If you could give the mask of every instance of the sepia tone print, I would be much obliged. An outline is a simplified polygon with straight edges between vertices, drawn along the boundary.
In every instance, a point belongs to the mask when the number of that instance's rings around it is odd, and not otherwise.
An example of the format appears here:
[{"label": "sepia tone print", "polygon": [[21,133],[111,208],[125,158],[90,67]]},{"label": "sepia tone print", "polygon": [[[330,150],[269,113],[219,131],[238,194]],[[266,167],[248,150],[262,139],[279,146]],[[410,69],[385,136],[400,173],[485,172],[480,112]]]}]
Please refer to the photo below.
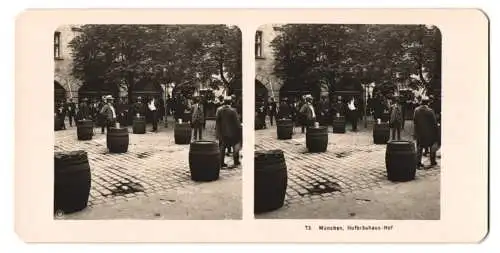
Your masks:
[{"label": "sepia tone print", "polygon": [[290,24],[268,24],[260,27],[255,36],[255,57],[256,65],[255,88],[255,207],[256,218],[281,219],[367,219],[390,220],[440,220],[441,98],[441,33],[437,27],[430,25],[396,25]]}]

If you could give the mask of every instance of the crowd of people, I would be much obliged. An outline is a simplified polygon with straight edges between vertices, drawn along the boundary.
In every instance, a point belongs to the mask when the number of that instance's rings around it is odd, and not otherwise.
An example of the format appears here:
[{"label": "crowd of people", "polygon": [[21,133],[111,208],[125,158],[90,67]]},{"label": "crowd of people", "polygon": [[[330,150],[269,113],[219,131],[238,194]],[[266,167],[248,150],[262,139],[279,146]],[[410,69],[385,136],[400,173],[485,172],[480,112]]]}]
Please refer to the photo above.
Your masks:
[{"label": "crowd of people", "polygon": [[[212,101],[209,101],[199,96],[193,96],[188,98],[180,93],[174,100],[167,101],[167,108],[165,108],[162,100],[158,100],[153,97],[148,98],[144,101],[142,97],[137,97],[134,103],[128,105],[125,99],[118,100],[110,95],[104,96],[101,101],[95,101],[89,102],[89,98],[82,98],[80,104],[76,104],[72,99],[56,103],[55,108],[55,114],[56,118],[60,119],[57,124],[61,124],[60,129],[66,129],[65,119],[68,118],[70,128],[80,120],[90,120],[94,121],[96,125],[100,126],[102,135],[106,132],[118,122],[123,126],[131,124],[133,117],[141,117],[148,118],[152,125],[151,132],[158,132],[158,122],[163,118],[166,124],[166,115],[172,115],[176,122],[187,122],[191,124],[192,130],[192,137],[194,141],[203,139],[203,132],[206,127],[207,112],[206,108],[211,106],[215,108],[214,112],[215,126],[215,132],[222,154],[230,156],[232,152],[235,167],[240,164],[239,157],[242,141],[242,107],[241,98],[238,99],[235,95],[229,96],[220,96]],[[222,167],[227,167],[222,158]]]},{"label": "crowd of people", "polygon": [[[414,126],[414,131],[413,136],[416,141],[417,147],[418,161],[421,161],[421,156],[430,153],[431,166],[436,165],[436,151],[441,146],[440,128],[441,114],[440,101],[436,100],[432,95],[428,97],[416,97],[411,100],[405,100],[398,96],[383,96],[378,93],[375,97],[367,99],[366,108],[366,116],[373,116],[374,121],[387,123],[391,129],[390,134],[390,139],[395,140],[401,140],[401,131],[404,127],[405,120],[409,119],[413,120]],[[267,128],[266,117],[268,117],[271,127],[277,119],[288,119],[293,121],[295,126],[300,126],[302,133],[316,122],[324,126],[328,126],[333,123],[333,119],[343,117],[350,125],[353,132],[358,130],[357,123],[363,116],[364,105],[354,96],[348,97],[345,101],[342,96],[337,96],[334,102],[330,103],[327,97],[322,97],[315,104],[312,95],[305,95],[300,99],[290,99],[286,97],[282,98],[278,105],[272,97],[267,103],[256,103],[256,114],[257,120],[263,124],[260,128]],[[419,162],[419,167],[424,166]]]}]

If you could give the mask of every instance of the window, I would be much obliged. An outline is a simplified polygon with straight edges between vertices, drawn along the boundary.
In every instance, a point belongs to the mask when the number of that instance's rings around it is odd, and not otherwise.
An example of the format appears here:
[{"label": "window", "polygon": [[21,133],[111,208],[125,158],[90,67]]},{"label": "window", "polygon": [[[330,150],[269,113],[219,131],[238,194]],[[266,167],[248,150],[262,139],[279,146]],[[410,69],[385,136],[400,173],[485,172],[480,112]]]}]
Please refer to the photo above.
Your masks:
[{"label": "window", "polygon": [[255,57],[260,58],[262,58],[262,31],[258,31],[256,32],[255,43]]},{"label": "window", "polygon": [[60,48],[61,50],[60,39],[60,32],[55,32],[54,35],[54,58],[56,59],[60,59],[61,57]]}]

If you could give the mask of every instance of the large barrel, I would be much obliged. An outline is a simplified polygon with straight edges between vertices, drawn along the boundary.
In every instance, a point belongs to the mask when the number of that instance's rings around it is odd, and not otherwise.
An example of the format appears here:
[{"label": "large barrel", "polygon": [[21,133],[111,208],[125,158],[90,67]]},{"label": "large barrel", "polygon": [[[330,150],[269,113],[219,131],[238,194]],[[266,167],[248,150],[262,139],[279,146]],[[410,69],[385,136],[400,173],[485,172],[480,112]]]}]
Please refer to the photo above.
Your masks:
[{"label": "large barrel", "polygon": [[175,144],[190,144],[191,140],[191,124],[187,122],[182,122],[184,123],[176,123],[174,130],[174,136]]},{"label": "large barrel", "polygon": [[90,168],[86,152],[81,150],[76,151],[66,152],[54,152],[54,212],[72,213],[83,209],[87,206],[91,184],[91,177]]},{"label": "large barrel", "polygon": [[128,128],[110,128],[107,134],[107,145],[109,152],[114,153],[124,153],[128,151],[129,141],[129,137]]},{"label": "large barrel", "polygon": [[396,181],[401,182],[413,180],[415,177],[417,165],[417,158],[415,146],[414,142],[408,141],[401,141],[391,141],[387,143],[385,159],[386,163],[387,176],[390,181]]},{"label": "large barrel", "polygon": [[189,157],[189,164],[191,179],[195,181],[213,181],[218,179],[220,171],[221,165],[221,157],[219,147],[217,142],[209,141],[195,141],[190,144]]},{"label": "large barrel", "polygon": [[57,115],[55,115],[54,118],[54,130],[57,131],[62,130],[62,125],[61,118]]},{"label": "large barrel", "polygon": [[317,127],[309,127],[307,128],[306,137],[306,146],[310,153],[311,152],[324,152],[327,150],[328,142],[328,128],[324,126],[321,126]]},{"label": "large barrel", "polygon": [[345,133],[346,131],[346,121],[344,116],[340,116],[338,117],[334,117],[333,121],[332,122],[333,133]]},{"label": "large barrel", "polygon": [[146,130],[146,119],[144,116],[140,116],[138,117],[134,117],[133,122],[133,133],[136,134],[145,134]]},{"label": "large barrel", "polygon": [[293,134],[293,124],[292,120],[288,119],[279,119],[281,120],[277,120],[277,138],[281,140],[287,139],[291,139]]},{"label": "large barrel", "polygon": [[77,139],[80,140],[91,140],[93,135],[93,130],[94,124],[92,120],[79,120],[77,126]]},{"label": "large barrel", "polygon": [[389,142],[390,134],[390,129],[388,124],[383,122],[384,123],[377,124],[379,123],[374,124],[373,133],[373,138],[374,144],[387,144],[388,140]]},{"label": "large barrel", "polygon": [[287,184],[287,168],[283,152],[282,150],[270,150],[266,151],[256,151],[254,158],[254,213],[260,213],[275,210],[282,207],[284,203]]}]

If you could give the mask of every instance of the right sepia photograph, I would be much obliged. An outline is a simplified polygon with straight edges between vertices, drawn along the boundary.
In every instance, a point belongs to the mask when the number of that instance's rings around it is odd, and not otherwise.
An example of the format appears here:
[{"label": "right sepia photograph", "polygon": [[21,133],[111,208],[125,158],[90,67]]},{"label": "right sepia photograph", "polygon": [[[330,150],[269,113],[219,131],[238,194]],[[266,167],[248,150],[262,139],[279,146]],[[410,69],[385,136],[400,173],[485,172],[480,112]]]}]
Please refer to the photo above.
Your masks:
[{"label": "right sepia photograph", "polygon": [[442,40],[439,28],[433,25],[363,24],[267,24],[258,28],[255,38],[255,104],[254,211],[256,219],[362,219],[385,220],[440,220],[441,122],[441,60]]}]

